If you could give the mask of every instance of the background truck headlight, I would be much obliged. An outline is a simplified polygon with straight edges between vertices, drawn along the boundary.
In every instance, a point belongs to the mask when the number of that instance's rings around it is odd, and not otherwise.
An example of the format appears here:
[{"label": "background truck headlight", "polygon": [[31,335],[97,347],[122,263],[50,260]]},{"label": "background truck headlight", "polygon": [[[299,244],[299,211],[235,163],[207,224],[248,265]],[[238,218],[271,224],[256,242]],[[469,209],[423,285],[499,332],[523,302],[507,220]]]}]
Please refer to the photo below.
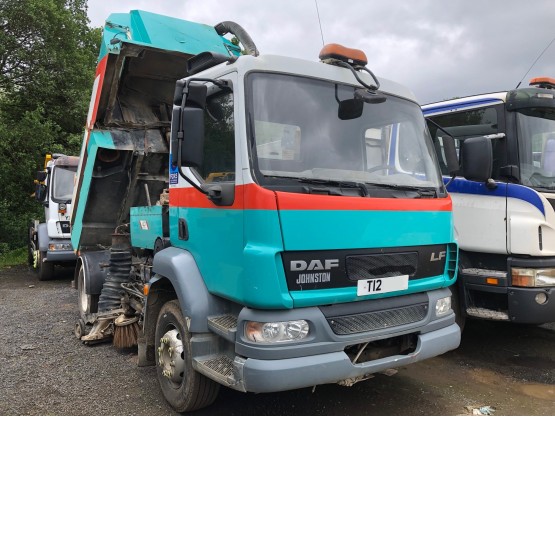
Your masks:
[{"label": "background truck headlight", "polygon": [[538,269],[526,268],[512,268],[511,274],[512,280],[512,285],[516,287],[555,287],[555,268]]},{"label": "background truck headlight", "polygon": [[451,308],[451,296],[447,297],[441,298],[436,301],[435,312],[435,317],[441,317],[446,315],[450,312]]},{"label": "background truck headlight", "polygon": [[309,324],[304,320],[294,320],[296,321],[276,322],[260,322],[248,321],[245,325],[245,335],[247,340],[258,343],[274,344],[279,343],[300,341],[306,338],[309,332]]}]

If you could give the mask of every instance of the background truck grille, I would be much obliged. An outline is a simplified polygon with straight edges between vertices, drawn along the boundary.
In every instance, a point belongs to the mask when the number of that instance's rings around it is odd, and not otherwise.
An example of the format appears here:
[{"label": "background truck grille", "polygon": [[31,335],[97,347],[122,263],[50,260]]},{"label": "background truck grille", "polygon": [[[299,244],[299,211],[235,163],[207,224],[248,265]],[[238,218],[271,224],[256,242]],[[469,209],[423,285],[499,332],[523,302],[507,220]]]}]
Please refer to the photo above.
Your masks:
[{"label": "background truck grille", "polygon": [[428,303],[424,303],[405,307],[395,308],[386,310],[326,318],[334,333],[338,335],[344,335],[386,329],[393,327],[414,323],[421,321],[426,317],[428,310]]},{"label": "background truck grille", "polygon": [[406,252],[404,253],[386,253],[352,256],[346,256],[346,266],[348,278],[353,281],[364,279],[405,275],[413,276],[416,273],[418,265],[418,252]]}]

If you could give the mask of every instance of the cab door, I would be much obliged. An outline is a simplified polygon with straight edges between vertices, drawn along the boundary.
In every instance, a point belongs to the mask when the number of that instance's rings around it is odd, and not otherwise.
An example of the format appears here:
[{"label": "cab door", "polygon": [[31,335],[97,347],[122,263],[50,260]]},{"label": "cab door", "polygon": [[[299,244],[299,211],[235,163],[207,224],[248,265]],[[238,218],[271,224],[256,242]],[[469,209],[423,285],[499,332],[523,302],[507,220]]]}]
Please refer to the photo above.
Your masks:
[{"label": "cab door", "polygon": [[[506,145],[503,103],[498,103],[477,108],[456,110],[445,114],[426,116],[454,137],[459,153],[461,144],[469,137],[488,136],[492,141],[494,161],[492,177],[495,181],[495,186],[471,181],[459,176],[450,182],[447,188],[452,198],[455,233],[461,250],[472,252],[482,252],[507,254],[507,184],[501,181],[500,170],[506,163]],[[446,169],[437,127],[429,123],[428,126],[432,135],[442,170]],[[444,174],[444,182],[449,182],[449,177]]]}]

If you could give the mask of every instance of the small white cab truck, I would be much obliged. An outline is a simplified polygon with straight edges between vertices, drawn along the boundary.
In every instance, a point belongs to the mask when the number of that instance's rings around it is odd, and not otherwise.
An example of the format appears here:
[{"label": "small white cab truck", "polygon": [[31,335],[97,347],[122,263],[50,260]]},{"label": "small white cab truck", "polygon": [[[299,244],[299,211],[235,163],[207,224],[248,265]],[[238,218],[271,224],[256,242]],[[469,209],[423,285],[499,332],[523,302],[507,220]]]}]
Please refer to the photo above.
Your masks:
[{"label": "small white cab truck", "polygon": [[48,280],[54,278],[55,265],[74,265],[76,261],[76,255],[71,244],[70,222],[74,181],[79,161],[79,157],[56,154],[46,154],[44,170],[38,172],[35,181],[35,199],[44,206],[44,223],[37,220],[30,222],[29,233],[28,263],[37,271],[39,281]]}]

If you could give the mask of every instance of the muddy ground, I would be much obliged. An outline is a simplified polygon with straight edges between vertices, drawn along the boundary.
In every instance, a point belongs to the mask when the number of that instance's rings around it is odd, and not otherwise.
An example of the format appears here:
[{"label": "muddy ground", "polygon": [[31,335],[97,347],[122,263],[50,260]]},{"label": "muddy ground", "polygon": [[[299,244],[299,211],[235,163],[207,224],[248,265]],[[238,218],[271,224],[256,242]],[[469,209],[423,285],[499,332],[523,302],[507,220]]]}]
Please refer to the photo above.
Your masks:
[{"label": "muddy ground", "polygon": [[[393,376],[380,375],[349,388],[331,385],[276,394],[244,394],[222,388],[215,405],[194,414],[202,415],[469,415],[467,407],[493,406],[496,415],[555,415],[555,325],[535,326],[518,326],[501,323],[468,321],[460,349],[440,357],[401,369]],[[118,350],[107,344],[87,347],[74,337],[73,329],[77,314],[76,291],[70,287],[71,271],[58,271],[56,280],[40,283],[34,274],[24,266],[0,270],[0,415],[173,415],[161,394],[153,368],[137,368],[135,350]]]}]

